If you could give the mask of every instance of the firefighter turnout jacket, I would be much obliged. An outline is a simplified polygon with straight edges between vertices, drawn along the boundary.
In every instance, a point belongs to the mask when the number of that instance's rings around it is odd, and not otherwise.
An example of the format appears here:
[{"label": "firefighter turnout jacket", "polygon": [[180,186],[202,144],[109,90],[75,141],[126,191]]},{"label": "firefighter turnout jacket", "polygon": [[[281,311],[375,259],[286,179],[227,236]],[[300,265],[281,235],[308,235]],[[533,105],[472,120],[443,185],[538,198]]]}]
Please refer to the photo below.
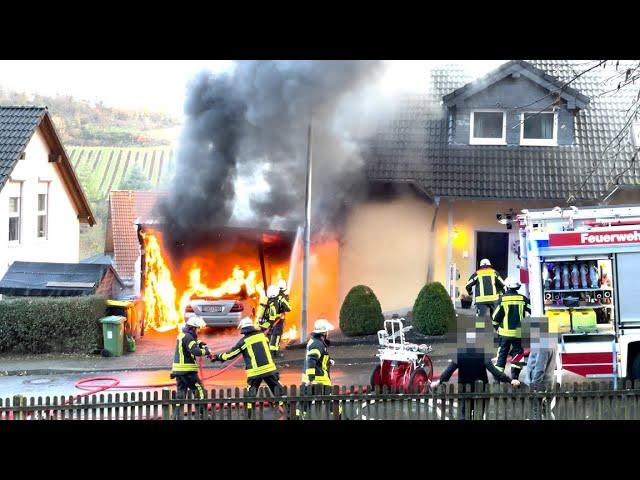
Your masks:
[{"label": "firefighter turnout jacket", "polygon": [[232,359],[241,354],[243,355],[247,377],[248,380],[263,378],[277,372],[277,368],[272,358],[267,337],[261,331],[255,330],[252,326],[242,330],[244,337],[231,349],[220,356],[221,361],[226,361]]},{"label": "firefighter turnout jacket", "polygon": [[277,301],[277,297],[274,299],[263,299],[260,303],[256,312],[256,318],[259,325],[261,329],[267,329],[271,327],[274,322],[277,318],[278,314],[276,306]]},{"label": "firefighter turnout jacket", "polygon": [[190,328],[184,327],[177,337],[177,342],[172,369],[172,373],[176,375],[186,374],[185,373],[198,371],[198,365],[195,357],[207,355],[208,349],[202,346],[197,341],[197,337]]},{"label": "firefighter turnout jacket", "polygon": [[522,322],[526,312],[531,313],[531,307],[529,299],[523,295],[519,294],[512,290],[508,290],[504,295],[500,296],[499,304],[493,316],[493,326],[497,330],[499,335],[503,337],[522,338],[521,328]]},{"label": "firefighter turnout jacket", "polygon": [[472,288],[475,287],[475,303],[493,303],[497,301],[500,293],[504,290],[504,282],[496,270],[490,267],[482,267],[472,274],[466,286],[467,294],[472,295]]},{"label": "firefighter turnout jacket", "polygon": [[302,377],[302,382],[306,384],[308,382],[322,385],[331,386],[329,357],[328,348],[322,337],[323,334],[317,334],[313,333],[307,344],[305,363],[305,370]]},{"label": "firefighter turnout jacket", "polygon": [[289,302],[289,297],[284,290],[280,290],[275,302],[277,314],[280,315],[291,311],[291,306]]}]

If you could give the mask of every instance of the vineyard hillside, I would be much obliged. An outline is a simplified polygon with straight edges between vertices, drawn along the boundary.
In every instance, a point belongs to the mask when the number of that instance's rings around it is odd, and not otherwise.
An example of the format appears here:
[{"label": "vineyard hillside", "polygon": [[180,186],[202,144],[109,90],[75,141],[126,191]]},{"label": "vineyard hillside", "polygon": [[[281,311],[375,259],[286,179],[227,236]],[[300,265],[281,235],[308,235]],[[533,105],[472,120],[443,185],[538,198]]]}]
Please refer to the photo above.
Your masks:
[{"label": "vineyard hillside", "polygon": [[76,173],[83,168],[90,172],[87,178],[82,178],[84,190],[95,192],[103,199],[107,198],[111,190],[119,189],[121,185],[136,163],[153,189],[161,188],[168,180],[172,165],[172,151],[170,147],[78,147],[71,146],[66,148]]}]

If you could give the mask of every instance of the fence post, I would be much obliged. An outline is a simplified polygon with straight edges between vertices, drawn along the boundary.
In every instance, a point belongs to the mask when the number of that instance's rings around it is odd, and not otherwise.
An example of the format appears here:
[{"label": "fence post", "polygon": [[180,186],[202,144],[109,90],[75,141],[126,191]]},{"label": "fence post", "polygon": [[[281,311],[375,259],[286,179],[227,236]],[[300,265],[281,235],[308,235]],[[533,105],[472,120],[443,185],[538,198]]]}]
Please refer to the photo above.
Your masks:
[{"label": "fence post", "polygon": [[171,420],[170,397],[170,389],[166,388],[163,388],[162,393],[161,401],[162,411],[162,420]]},{"label": "fence post", "polygon": [[480,380],[476,381],[473,389],[474,393],[473,392],[474,397],[480,395],[472,400],[473,408],[473,413],[472,420],[483,420],[484,416],[485,408],[484,402],[485,392],[485,383]]},{"label": "fence post", "polygon": [[339,399],[339,387],[337,385],[333,385],[330,394],[335,397],[338,397],[338,400],[333,401],[331,402],[332,408],[332,419],[335,420],[339,420],[341,419],[340,410],[341,412],[341,407]]},{"label": "fence post", "polygon": [[13,398],[13,407],[18,407],[20,410],[14,410],[14,419],[19,420],[24,420],[26,417],[25,412],[20,408],[26,405],[26,397],[19,395],[15,395]]}]

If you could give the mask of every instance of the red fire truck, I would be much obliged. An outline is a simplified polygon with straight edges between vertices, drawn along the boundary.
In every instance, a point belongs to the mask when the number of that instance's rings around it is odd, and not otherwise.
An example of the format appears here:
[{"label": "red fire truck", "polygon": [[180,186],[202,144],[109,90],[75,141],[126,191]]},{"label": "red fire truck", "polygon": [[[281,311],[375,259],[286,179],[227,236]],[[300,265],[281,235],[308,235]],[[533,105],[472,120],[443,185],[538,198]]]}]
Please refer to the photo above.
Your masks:
[{"label": "red fire truck", "polygon": [[521,280],[531,301],[533,316],[547,316],[560,333],[558,353],[558,382],[563,370],[589,377],[604,377],[640,379],[640,205],[623,205],[619,206],[557,208],[544,210],[524,210],[517,217],[520,227]]}]

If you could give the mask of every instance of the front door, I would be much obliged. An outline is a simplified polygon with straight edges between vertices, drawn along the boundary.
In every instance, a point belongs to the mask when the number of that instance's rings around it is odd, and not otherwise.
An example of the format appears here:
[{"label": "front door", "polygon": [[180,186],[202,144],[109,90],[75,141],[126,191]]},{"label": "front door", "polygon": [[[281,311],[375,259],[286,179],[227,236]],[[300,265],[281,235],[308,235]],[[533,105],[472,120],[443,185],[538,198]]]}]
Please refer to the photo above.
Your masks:
[{"label": "front door", "polygon": [[476,269],[479,268],[480,261],[485,258],[489,259],[492,266],[500,275],[504,280],[508,275],[509,234],[510,233],[496,232],[476,232]]}]

